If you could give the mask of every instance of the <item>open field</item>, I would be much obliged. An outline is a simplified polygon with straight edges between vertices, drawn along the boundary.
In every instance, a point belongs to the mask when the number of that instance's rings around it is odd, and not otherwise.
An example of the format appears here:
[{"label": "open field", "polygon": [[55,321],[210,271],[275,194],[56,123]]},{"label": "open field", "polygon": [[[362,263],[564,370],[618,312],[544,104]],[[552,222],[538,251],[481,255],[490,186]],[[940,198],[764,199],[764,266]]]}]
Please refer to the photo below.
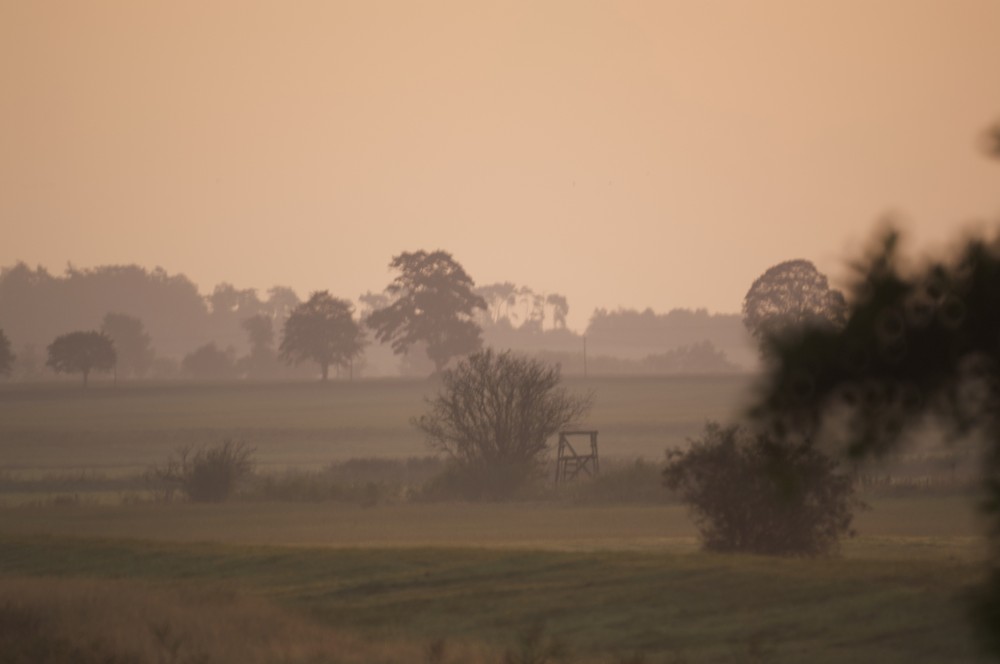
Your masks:
[{"label": "open field", "polygon": [[[599,495],[605,502],[576,500],[573,493],[504,504],[426,503],[407,500],[284,502],[249,493],[230,503],[209,505],[122,500],[141,472],[183,444],[213,443],[232,435],[256,445],[264,477],[279,478],[282,468],[314,469],[361,456],[403,459],[402,464],[347,463],[310,478],[338,482],[336,473],[390,473],[410,469],[405,459],[429,453],[408,422],[436,386],[429,381],[362,381],[329,384],[136,385],[83,391],[71,385],[4,386],[0,396],[0,483],[13,490],[0,498],[0,653],[15,653],[9,661],[137,663],[180,662],[422,662],[482,664],[529,662],[531,648],[564,652],[564,661],[609,664],[724,662],[978,662],[965,618],[966,593],[982,577],[983,542],[968,490],[920,490],[898,497],[868,496],[872,508],[856,515],[857,534],[836,557],[811,560],[712,555],[699,550],[695,529],[684,507],[669,501],[618,502],[613,490]],[[594,389],[597,403],[588,425],[600,430],[602,455],[660,460],[664,449],[699,433],[706,419],[723,419],[741,409],[749,378],[629,378],[567,381],[571,390]],[[618,480],[648,482],[658,490],[658,465],[646,465]],[[417,458],[416,470],[440,468]]]},{"label": "open field", "polygon": [[[180,445],[218,442],[227,437],[241,438],[256,447],[262,467],[309,467],[349,458],[423,456],[430,451],[408,420],[424,411],[424,398],[435,394],[437,383],[430,380],[361,380],[352,382],[311,383],[135,384],[113,387],[101,384],[86,391],[71,383],[0,385],[0,470],[43,472],[88,469],[132,474],[158,462]],[[751,380],[745,376],[710,377],[614,377],[566,380],[567,389],[578,392],[594,391],[595,406],[586,425],[599,430],[602,455],[659,459],[668,446],[683,445],[687,437],[698,434],[707,419],[724,419],[738,413]]]},{"label": "open field", "polygon": [[54,578],[73,584],[90,584],[84,594],[104,596],[123,582],[126,596],[181,594],[170,614],[198,613],[204,604],[216,604],[214,640],[183,624],[199,647],[237,657],[218,643],[230,620],[260,610],[272,623],[259,645],[261,653],[288,641],[288,634],[311,634],[306,643],[331,644],[338,657],[282,661],[423,661],[431,643],[446,638],[458,662],[493,662],[526,631],[544,623],[547,637],[567,646],[576,662],[617,662],[635,652],[652,662],[909,662],[976,661],[964,614],[964,593],[981,576],[982,547],[968,497],[922,497],[879,501],[857,518],[859,537],[846,543],[840,557],[812,560],[713,555],[699,552],[695,532],[683,508],[674,505],[585,507],[519,504],[489,505],[452,504],[361,507],[336,504],[239,503],[218,505],[44,506],[0,509],[0,588]]},{"label": "open field", "polygon": [[[805,560],[713,555],[667,547],[656,551],[507,549],[493,546],[469,548],[413,547],[322,548],[90,539],[7,535],[0,537],[0,589],[37,579],[61,579],[67,584],[91,583],[91,594],[125,583],[132,594],[145,593],[155,605],[166,590],[186,596],[175,613],[198,615],[208,596],[216,606],[208,622],[228,623],[228,613],[244,613],[245,597],[260,599],[307,624],[372,648],[396,644],[395,655],[372,657],[368,661],[428,661],[422,651],[439,638],[494,655],[441,661],[500,661],[499,653],[536,625],[569,649],[570,661],[619,662],[638,652],[651,662],[914,662],[977,661],[964,616],[963,594],[982,571],[972,559],[954,554],[963,548],[958,540],[923,540],[919,547],[907,539],[887,538],[861,545],[845,558]],[[260,626],[280,639],[290,618]],[[220,627],[214,639],[238,639]],[[144,632],[159,624],[151,621],[134,627]],[[359,661],[345,657],[318,661]]]},{"label": "open field", "polygon": [[[114,538],[172,541],[210,541],[237,544],[351,547],[418,546],[529,548],[559,550],[695,550],[697,534],[685,508],[679,505],[564,506],[546,503],[472,504],[468,503],[404,504],[367,507],[338,503],[268,503],[238,502],[223,504],[146,504],[113,506],[57,505],[0,508],[0,534]],[[911,546],[966,546],[979,535],[971,498],[960,496],[926,496],[874,501],[870,509],[857,514],[854,525],[861,539],[847,542],[846,551],[872,546],[881,538],[903,538]]]}]

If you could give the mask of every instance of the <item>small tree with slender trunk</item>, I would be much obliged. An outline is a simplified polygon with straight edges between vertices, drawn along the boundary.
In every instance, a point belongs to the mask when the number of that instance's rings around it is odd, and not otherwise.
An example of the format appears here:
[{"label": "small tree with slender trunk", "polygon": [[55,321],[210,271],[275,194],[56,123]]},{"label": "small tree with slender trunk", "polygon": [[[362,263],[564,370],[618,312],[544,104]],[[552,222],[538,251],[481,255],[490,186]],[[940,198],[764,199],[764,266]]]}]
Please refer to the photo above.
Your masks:
[{"label": "small tree with slender trunk", "polygon": [[323,382],[327,380],[330,366],[346,366],[361,353],[365,343],[363,331],[353,317],[353,308],[350,302],[331,296],[328,291],[320,291],[312,294],[308,301],[297,306],[286,320],[279,355],[285,362],[298,364],[304,361],[313,361],[319,365]]},{"label": "small tree with slender trunk", "polygon": [[83,386],[87,387],[91,370],[109,371],[115,366],[116,354],[112,340],[102,332],[92,331],[77,331],[57,337],[48,347],[48,356],[47,365],[57,372],[74,373],[81,373],[83,377]]}]

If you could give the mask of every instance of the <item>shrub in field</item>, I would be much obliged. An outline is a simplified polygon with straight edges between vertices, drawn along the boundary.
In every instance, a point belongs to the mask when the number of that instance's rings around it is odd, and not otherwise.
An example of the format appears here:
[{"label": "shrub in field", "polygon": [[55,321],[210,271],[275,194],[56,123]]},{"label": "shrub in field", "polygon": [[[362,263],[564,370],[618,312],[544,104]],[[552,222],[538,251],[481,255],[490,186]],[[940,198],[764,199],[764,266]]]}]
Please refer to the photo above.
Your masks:
[{"label": "shrub in field", "polygon": [[764,434],[755,434],[739,426],[723,427],[710,422],[701,439],[692,441],[689,449],[668,451],[668,464],[663,474],[664,484],[691,508],[706,548],[715,551],[737,551],[763,554],[816,555],[833,551],[841,536],[851,534],[852,512],[856,502],[851,478],[838,472],[837,465],[815,448],[805,445],[785,445]]},{"label": "shrub in field", "polygon": [[487,350],[476,353],[461,361],[456,368],[443,372],[443,387],[437,396],[429,401],[430,411],[412,422],[425,433],[431,446],[447,455],[454,471],[450,477],[462,497],[474,499],[501,499],[510,497],[536,474],[543,464],[549,438],[563,428],[581,419],[590,410],[591,397],[570,395],[560,385],[559,368],[529,358]]},{"label": "shrub in field", "polygon": [[241,441],[228,439],[217,445],[195,448],[185,447],[178,450],[176,454],[168,459],[165,467],[154,469],[153,476],[169,498],[175,490],[180,490],[193,502],[223,502],[231,496],[239,482],[252,473],[254,465],[253,457],[254,449]]}]

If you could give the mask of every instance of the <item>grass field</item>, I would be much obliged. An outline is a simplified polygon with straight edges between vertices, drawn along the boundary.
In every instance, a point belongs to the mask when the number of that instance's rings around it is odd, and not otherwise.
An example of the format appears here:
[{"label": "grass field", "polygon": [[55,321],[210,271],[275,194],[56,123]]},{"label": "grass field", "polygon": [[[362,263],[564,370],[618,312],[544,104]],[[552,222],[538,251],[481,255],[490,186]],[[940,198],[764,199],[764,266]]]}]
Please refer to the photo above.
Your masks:
[{"label": "grass field", "polygon": [[[352,382],[310,383],[136,384],[113,387],[102,385],[83,391],[78,384],[0,385],[0,469],[34,472],[88,469],[110,472],[137,472],[161,460],[179,445],[217,442],[226,437],[238,437],[257,447],[260,463],[266,467],[304,467],[357,457],[408,457],[429,454],[428,448],[409,420],[424,411],[424,398],[435,394],[437,383],[430,380],[361,380]],[[585,425],[599,430],[602,455],[660,459],[667,446],[684,444],[687,437],[698,434],[707,419],[724,419],[738,413],[751,380],[743,376],[713,377],[616,377],[566,380],[570,391],[595,393],[595,406]]]},{"label": "grass field", "polygon": [[6,535],[0,538],[0,589],[14,580],[54,578],[96,584],[97,589],[125,581],[157,591],[187,592],[194,612],[202,604],[198,593],[229,596],[211,620],[222,621],[228,612],[240,610],[245,596],[261,599],[310,623],[369,644],[397,643],[404,651],[386,661],[426,661],[414,655],[437,639],[479,646],[482,652],[500,653],[526,631],[543,624],[549,637],[566,645],[575,661],[626,661],[623,657],[640,652],[647,661],[722,662],[916,662],[975,661],[973,645],[964,620],[963,591],[978,578],[979,565],[932,546],[914,548],[903,541],[885,542],[840,559],[818,560],[772,559],[675,551],[580,550],[571,552],[487,547],[465,548],[415,547],[315,548],[73,539]]},{"label": "grass field", "polygon": [[[564,499],[496,504],[393,502],[280,502],[250,498],[220,505],[116,501],[85,494],[20,503],[0,500],[0,662],[150,663],[259,662],[409,662],[485,664],[560,661],[612,664],[722,662],[979,662],[965,619],[967,591],[981,578],[984,548],[969,492],[916,491],[904,497],[873,497],[854,521],[859,534],[830,559],[782,559],[703,553],[685,508],[671,503],[576,502]],[[127,480],[183,444],[211,443],[235,435],[255,445],[266,473],[285,468],[314,468],[357,457],[405,458],[429,453],[408,422],[436,386],[428,381],[360,381],[354,383],[312,384],[140,385],[88,390],[64,384],[0,388],[0,471],[27,478],[77,474],[81,478],[119,475]],[[699,433],[706,419],[724,419],[742,408],[748,378],[631,378],[568,381],[571,390],[595,390],[596,406],[588,424],[600,430],[602,455],[660,460],[664,449]],[[658,485],[656,466],[621,478],[646,477]]]},{"label": "grass field", "polygon": [[[544,623],[547,643],[565,644],[575,661],[617,662],[638,652],[651,662],[910,662],[977,661],[964,618],[964,592],[980,578],[982,550],[968,497],[924,497],[880,500],[857,518],[859,537],[845,543],[841,556],[807,561],[700,553],[694,528],[680,505],[573,507],[521,504],[448,504],[363,507],[334,504],[239,503],[216,505],[41,506],[0,509],[0,585],[37,598],[39,591],[17,584],[65,582],[69,596],[59,602],[93,604],[124,582],[126,596],[174,594],[174,630],[223,661],[240,661],[218,641],[229,620],[248,620],[246,601],[272,626],[261,653],[301,630],[320,645],[333,639],[336,657],[285,661],[424,661],[431,643],[446,638],[457,659],[440,661],[498,662],[502,653]],[[215,642],[181,617],[207,603],[217,605]],[[155,641],[123,648],[155,650]],[[158,621],[135,627],[148,632]]]}]

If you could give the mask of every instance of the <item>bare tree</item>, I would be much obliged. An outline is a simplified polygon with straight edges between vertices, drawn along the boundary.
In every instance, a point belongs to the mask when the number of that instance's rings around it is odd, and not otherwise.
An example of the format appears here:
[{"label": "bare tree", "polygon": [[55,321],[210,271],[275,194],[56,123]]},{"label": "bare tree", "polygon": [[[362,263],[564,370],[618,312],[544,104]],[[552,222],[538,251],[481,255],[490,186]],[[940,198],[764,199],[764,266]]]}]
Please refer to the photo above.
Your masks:
[{"label": "bare tree", "polygon": [[488,349],[467,357],[454,368],[443,373],[443,387],[435,398],[429,400],[430,411],[412,422],[426,434],[429,444],[449,457],[457,474],[464,480],[462,488],[468,497],[493,499],[506,498],[529,481],[540,467],[548,449],[547,440],[560,430],[582,419],[591,407],[592,397],[572,395],[560,386],[559,367],[506,352],[498,353]]}]

